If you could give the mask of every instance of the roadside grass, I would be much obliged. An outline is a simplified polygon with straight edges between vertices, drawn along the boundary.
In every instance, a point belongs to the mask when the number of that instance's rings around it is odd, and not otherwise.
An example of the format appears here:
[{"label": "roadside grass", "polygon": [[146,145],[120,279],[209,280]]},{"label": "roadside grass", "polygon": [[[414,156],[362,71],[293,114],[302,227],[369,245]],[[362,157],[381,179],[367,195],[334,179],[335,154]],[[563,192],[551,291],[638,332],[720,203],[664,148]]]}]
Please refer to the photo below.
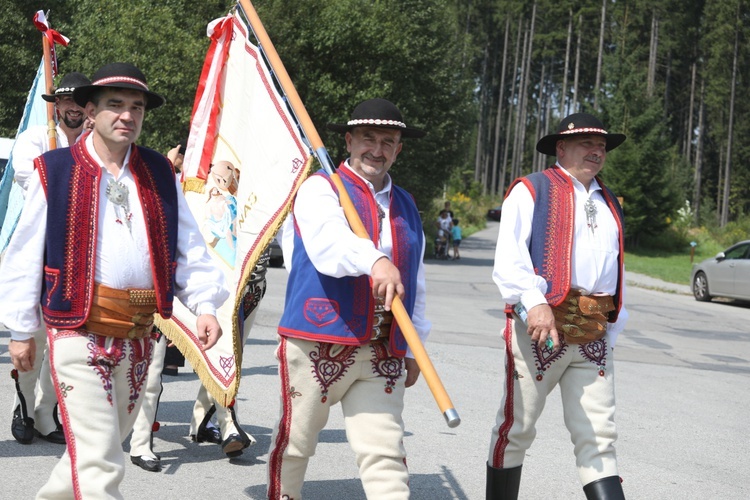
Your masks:
[{"label": "roadside grass", "polygon": [[[690,285],[690,275],[692,266],[689,255],[647,255],[639,249],[638,253],[628,252],[625,253],[625,267],[627,271],[643,274],[649,276],[673,283]],[[696,258],[693,262],[698,262],[701,260]]]},{"label": "roadside grass", "polygon": [[[690,255],[690,249],[684,252],[672,253],[657,250],[643,249],[639,248],[634,250],[625,252],[625,264],[626,270],[660,279],[672,283],[690,285],[690,279],[692,267]],[[693,259],[693,263],[697,263],[716,254],[711,248],[703,252],[696,252]]]},{"label": "roadside grass", "polygon": [[[690,285],[692,265],[714,256],[721,251],[742,238],[736,235],[733,227],[729,224],[726,229],[688,228],[679,229],[674,226],[657,235],[642,238],[642,245],[634,248],[628,248],[625,253],[625,266],[627,270],[657,278],[673,283]],[[694,254],[691,263],[691,242],[696,245]]]}]

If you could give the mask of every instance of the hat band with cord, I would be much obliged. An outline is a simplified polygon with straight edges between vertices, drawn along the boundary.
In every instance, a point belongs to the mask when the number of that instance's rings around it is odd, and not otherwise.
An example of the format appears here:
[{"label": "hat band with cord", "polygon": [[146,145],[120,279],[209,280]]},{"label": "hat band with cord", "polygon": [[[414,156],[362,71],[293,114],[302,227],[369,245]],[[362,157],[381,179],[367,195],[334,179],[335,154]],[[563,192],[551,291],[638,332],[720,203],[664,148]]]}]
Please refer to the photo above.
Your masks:
[{"label": "hat band with cord", "polygon": [[608,132],[606,130],[599,128],[575,128],[569,130],[561,131],[558,135],[586,134],[599,134],[608,135]]},{"label": "hat band with cord", "polygon": [[105,86],[110,85],[114,83],[128,83],[140,86],[147,91],[149,90],[147,85],[143,81],[133,78],[122,76],[114,76],[100,79],[92,82],[91,86]]},{"label": "hat band with cord", "polygon": [[347,122],[347,126],[354,126],[373,125],[384,126],[382,125],[394,126],[402,128],[407,128],[405,123],[398,121],[394,120],[376,119],[357,119],[355,120],[351,120]]}]

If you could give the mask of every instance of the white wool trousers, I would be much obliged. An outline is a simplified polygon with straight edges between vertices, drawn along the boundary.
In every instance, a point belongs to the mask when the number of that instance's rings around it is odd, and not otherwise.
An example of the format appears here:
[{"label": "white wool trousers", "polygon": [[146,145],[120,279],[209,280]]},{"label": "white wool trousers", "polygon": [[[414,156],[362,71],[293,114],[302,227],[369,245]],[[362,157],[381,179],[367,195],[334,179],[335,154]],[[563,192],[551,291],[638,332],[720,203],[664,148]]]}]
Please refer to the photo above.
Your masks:
[{"label": "white wool trousers", "polygon": [[268,498],[276,500],[290,498],[300,500],[307,465],[317,446],[320,432],[325,426],[332,406],[341,403],[347,439],[355,454],[363,487],[369,500],[401,500],[409,498],[408,474],[405,449],[403,444],[404,424],[402,418],[405,388],[405,372],[402,359],[391,356],[383,343],[372,343],[360,346],[348,346],[281,337],[277,352],[281,385],[281,415],[273,432],[268,467]]},{"label": "white wool trousers", "polygon": [[165,354],[169,340],[164,335],[160,335],[158,340],[154,341],[152,360],[147,378],[142,404],[134,423],[130,443],[130,457],[137,457],[145,456],[153,460],[157,457],[153,449],[153,434],[159,402],[162,391],[162,372]]},{"label": "white wool trousers", "polygon": [[125,464],[122,443],[132,428],[141,405],[152,355],[154,339],[150,336],[139,340],[117,339],[81,331],[49,329],[48,333],[51,371],[56,390],[68,447],[53,471],[48,481],[39,491],[36,498],[47,500],[70,499],[123,499],[119,486],[124,476]]},{"label": "white wool trousers", "polygon": [[501,376],[501,403],[492,432],[488,463],[494,468],[511,468],[520,466],[536,435],[536,423],[544,408],[547,396],[559,384],[562,399],[564,422],[573,443],[579,477],[583,486],[600,478],[618,475],[614,444],[617,438],[614,419],[615,407],[614,365],[612,351],[606,336],[602,340],[581,344],[568,344],[563,341],[558,349],[539,348],[528,334],[526,325],[514,316],[507,319],[505,331],[504,369]]}]

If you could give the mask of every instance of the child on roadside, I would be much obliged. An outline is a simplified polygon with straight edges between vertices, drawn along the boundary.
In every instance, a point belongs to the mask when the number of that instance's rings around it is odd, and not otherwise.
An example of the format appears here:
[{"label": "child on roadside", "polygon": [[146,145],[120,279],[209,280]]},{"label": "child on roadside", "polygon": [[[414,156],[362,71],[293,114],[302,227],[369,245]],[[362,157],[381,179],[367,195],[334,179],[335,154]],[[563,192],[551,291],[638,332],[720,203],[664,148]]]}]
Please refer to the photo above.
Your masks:
[{"label": "child on roadside", "polygon": [[459,251],[459,247],[462,239],[462,229],[459,224],[459,219],[454,218],[452,222],[452,230],[451,228],[453,247],[453,260],[460,259]]}]

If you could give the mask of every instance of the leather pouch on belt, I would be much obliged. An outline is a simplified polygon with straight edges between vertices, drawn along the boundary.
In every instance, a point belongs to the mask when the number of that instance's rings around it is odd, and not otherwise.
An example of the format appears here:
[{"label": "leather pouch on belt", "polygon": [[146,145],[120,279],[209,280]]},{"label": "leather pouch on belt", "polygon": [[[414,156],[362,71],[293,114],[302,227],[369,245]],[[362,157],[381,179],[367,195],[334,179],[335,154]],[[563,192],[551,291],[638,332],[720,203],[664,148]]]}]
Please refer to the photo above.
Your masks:
[{"label": "leather pouch on belt", "polygon": [[140,339],[152,333],[156,306],[155,296],[153,290],[118,290],[100,285],[96,285],[90,313],[84,328],[89,331],[102,335],[120,338]]},{"label": "leather pouch on belt", "polygon": [[552,308],[558,332],[562,332],[567,343],[576,344],[581,344],[601,339],[606,334],[607,322],[607,314],[615,309],[612,296],[581,295],[571,291],[560,305]]}]

